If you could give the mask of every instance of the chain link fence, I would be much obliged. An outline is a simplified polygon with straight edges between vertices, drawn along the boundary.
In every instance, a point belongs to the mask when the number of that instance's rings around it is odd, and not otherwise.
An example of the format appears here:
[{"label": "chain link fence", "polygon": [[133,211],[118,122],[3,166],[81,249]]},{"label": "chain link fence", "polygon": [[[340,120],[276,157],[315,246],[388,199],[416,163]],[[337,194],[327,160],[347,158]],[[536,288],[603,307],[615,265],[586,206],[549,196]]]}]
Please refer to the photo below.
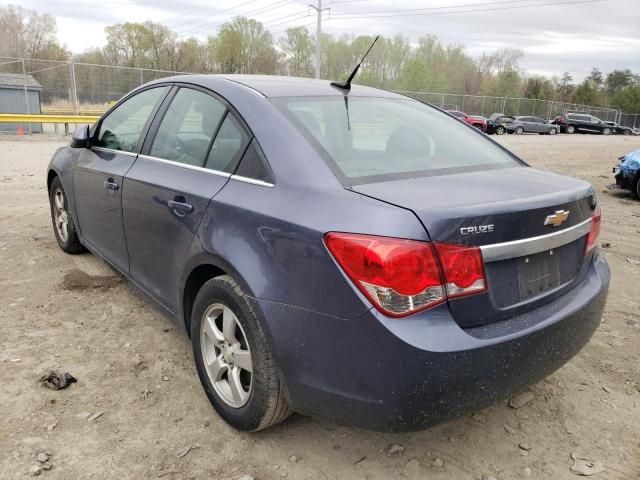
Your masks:
[{"label": "chain link fence", "polygon": [[[99,115],[133,88],[152,80],[186,72],[160,70],[56,61],[0,57],[0,113],[41,113],[87,115]],[[522,98],[462,95],[408,91],[398,91],[404,94],[449,110],[462,110],[468,114],[488,117],[493,113],[503,113],[507,115],[528,115],[551,119],[557,114],[571,112],[589,113],[605,121],[614,121],[633,128],[640,127],[640,114],[626,114],[614,109],[569,103]]]},{"label": "chain link fence", "polygon": [[447,110],[459,110],[471,115],[480,115],[487,118],[494,113],[501,113],[511,116],[519,116],[523,115],[540,117],[551,121],[557,114],[572,112],[590,114],[604,121],[614,121],[627,126],[633,127],[634,115],[624,114],[615,109],[571,103],[525,98],[462,95],[454,94],[431,93],[410,91],[397,91],[397,92],[432,104]]}]

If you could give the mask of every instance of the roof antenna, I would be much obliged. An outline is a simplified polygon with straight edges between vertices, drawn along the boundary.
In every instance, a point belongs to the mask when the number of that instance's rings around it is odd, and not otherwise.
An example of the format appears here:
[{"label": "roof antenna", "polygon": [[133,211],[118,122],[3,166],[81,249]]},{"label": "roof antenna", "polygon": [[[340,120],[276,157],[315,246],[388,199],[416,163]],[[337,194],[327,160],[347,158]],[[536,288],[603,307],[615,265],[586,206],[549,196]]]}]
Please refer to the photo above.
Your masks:
[{"label": "roof antenna", "polygon": [[353,79],[357,73],[362,63],[373,47],[379,38],[378,34],[371,45],[355,68],[351,73],[346,81],[342,81],[340,82],[336,81],[330,83],[331,86],[345,90],[348,92],[351,88],[351,83]]}]

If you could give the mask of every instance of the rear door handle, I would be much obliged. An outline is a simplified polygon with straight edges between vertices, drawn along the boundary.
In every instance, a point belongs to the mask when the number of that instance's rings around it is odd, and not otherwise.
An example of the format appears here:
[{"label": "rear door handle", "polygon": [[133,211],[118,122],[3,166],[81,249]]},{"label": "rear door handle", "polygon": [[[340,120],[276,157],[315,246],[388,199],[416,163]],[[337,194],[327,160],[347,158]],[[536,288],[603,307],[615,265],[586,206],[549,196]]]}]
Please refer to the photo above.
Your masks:
[{"label": "rear door handle", "polygon": [[108,180],[104,182],[104,187],[108,190],[112,191],[116,191],[119,189],[119,185],[115,182],[113,178],[109,178]]},{"label": "rear door handle", "polygon": [[185,202],[184,197],[178,198],[177,196],[176,200],[169,200],[167,203],[168,207],[172,210],[175,215],[182,217],[189,213],[193,212],[193,206]]}]

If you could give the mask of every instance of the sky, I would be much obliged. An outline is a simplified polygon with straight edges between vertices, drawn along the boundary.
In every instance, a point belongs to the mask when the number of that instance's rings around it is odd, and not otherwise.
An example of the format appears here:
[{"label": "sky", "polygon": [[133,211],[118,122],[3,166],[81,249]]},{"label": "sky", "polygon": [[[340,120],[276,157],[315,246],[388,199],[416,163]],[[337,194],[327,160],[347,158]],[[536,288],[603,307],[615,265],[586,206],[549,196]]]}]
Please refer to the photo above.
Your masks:
[{"label": "sky", "polygon": [[[322,7],[331,9],[323,13],[322,30],[338,36],[343,33],[392,36],[401,33],[415,43],[424,34],[436,35],[445,44],[463,44],[474,58],[502,47],[515,47],[524,50],[521,66],[529,74],[559,75],[568,70],[577,81],[583,79],[595,65],[604,72],[626,68],[640,74],[640,0],[355,0],[322,0]],[[184,38],[191,35],[202,37],[214,33],[224,21],[243,15],[261,21],[277,38],[288,27],[306,25],[315,33],[316,12],[307,3],[317,4],[318,0],[137,0],[20,0],[20,6],[56,16],[59,40],[75,54],[91,47],[102,47],[106,42],[104,27],[115,23],[152,21],[166,24]],[[0,4],[17,3],[3,0]]]}]

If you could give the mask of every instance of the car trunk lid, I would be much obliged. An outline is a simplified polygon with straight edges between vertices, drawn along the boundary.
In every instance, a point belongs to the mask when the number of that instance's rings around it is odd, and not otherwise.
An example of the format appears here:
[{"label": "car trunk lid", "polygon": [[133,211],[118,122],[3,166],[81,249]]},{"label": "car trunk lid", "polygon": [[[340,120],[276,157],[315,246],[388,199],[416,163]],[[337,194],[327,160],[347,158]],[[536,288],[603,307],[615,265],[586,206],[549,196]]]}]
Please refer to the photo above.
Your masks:
[{"label": "car trunk lid", "polygon": [[591,185],[586,182],[526,167],[515,167],[448,175],[439,175],[351,186],[354,191],[413,211],[422,223],[432,241],[478,246],[482,249],[489,289],[487,293],[448,301],[450,308],[457,322],[463,327],[471,327],[505,319],[533,308],[562,294],[579,278],[583,264],[584,244],[595,202]]}]

